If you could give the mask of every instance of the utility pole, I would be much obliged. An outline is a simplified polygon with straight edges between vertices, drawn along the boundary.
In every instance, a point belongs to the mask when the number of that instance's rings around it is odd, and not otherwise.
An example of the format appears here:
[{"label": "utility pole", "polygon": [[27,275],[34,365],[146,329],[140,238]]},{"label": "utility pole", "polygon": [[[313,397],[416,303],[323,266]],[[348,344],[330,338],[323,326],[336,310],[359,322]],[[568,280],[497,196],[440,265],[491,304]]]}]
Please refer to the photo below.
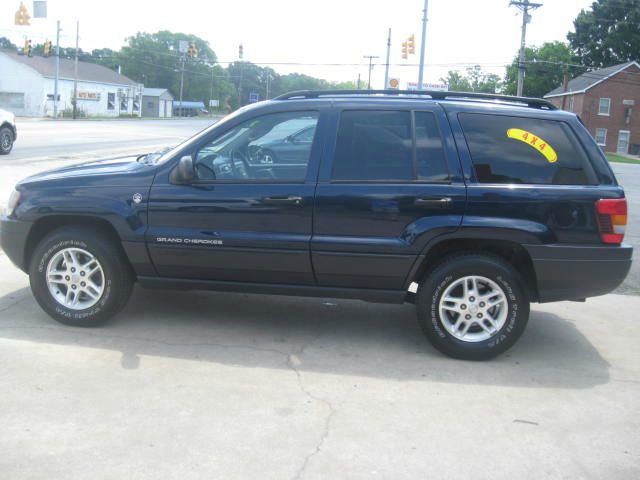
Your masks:
[{"label": "utility pole", "polygon": [[517,96],[523,96],[523,89],[525,69],[525,57],[526,35],[526,27],[531,19],[531,15],[529,14],[529,10],[534,10],[542,6],[544,4],[536,3],[532,3],[528,0],[511,0],[509,6],[515,6],[523,12],[523,15],[521,31],[521,41],[520,45],[519,58],[517,86]]},{"label": "utility pole", "polygon": [[180,116],[184,116],[183,113],[184,113],[183,102],[183,89],[184,83],[185,61],[185,57],[184,52],[181,57],[181,65],[180,70],[181,74],[180,91],[179,99],[180,109]]},{"label": "utility pole", "polygon": [[372,61],[375,57],[375,59],[379,58],[378,56],[366,55],[364,55],[363,58],[368,58],[369,60],[368,82],[368,89],[371,89],[371,74],[373,67]]},{"label": "utility pole", "polygon": [[73,119],[75,120],[77,117],[77,105],[78,83],[78,66],[79,44],[79,21],[77,21],[76,36],[75,63],[74,61],[74,84],[73,103],[72,101],[73,109]]},{"label": "utility pole", "polygon": [[425,54],[426,36],[427,20],[428,0],[424,0],[424,5],[422,23],[422,34],[421,45],[420,60],[419,69],[418,86],[418,90],[422,90],[424,74],[424,62]]},{"label": "utility pole", "polygon": [[[563,92],[567,93],[568,87],[569,77],[568,68],[567,63],[563,64]],[[563,95],[562,98],[561,108],[562,110],[566,110],[566,101],[567,95]]]},{"label": "utility pole", "polygon": [[57,119],[58,115],[58,94],[59,72],[59,61],[60,53],[59,46],[60,32],[61,30],[60,25],[60,21],[58,20],[56,25],[56,49],[55,53],[56,57],[55,64],[54,94],[54,119]]},{"label": "utility pole", "polygon": [[391,38],[391,29],[390,27],[388,31],[387,48],[386,63],[385,74],[385,78],[384,89],[388,89],[389,77],[389,68],[390,60]]}]

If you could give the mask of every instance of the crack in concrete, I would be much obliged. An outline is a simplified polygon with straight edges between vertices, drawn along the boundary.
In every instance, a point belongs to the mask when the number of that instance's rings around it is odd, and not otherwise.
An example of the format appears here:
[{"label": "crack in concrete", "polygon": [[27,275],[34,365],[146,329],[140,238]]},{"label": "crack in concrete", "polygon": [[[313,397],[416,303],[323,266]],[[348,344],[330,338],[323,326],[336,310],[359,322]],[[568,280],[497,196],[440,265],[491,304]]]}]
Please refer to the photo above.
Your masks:
[{"label": "crack in concrete", "polygon": [[[294,361],[294,353],[287,355],[286,365],[295,373],[300,391],[309,398],[324,405],[328,410],[328,414],[325,419],[324,423],[323,430],[314,448],[310,453],[306,455],[302,464],[297,470],[291,480],[298,480],[302,478],[312,458],[320,453],[321,449],[329,435],[330,431],[330,425],[333,417],[337,411],[331,402],[326,399],[313,394],[304,384],[302,374]],[[322,330],[319,325],[317,334],[297,351],[297,356],[301,356],[307,348],[319,338],[322,334]]]}]

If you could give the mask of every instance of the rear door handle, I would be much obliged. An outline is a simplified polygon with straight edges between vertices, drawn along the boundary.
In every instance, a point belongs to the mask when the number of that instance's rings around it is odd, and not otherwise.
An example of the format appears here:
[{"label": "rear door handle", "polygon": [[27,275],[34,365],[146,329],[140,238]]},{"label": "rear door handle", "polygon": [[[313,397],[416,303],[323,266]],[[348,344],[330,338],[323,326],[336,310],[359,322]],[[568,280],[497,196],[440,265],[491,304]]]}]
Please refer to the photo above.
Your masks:
[{"label": "rear door handle", "polygon": [[263,198],[263,203],[267,205],[302,205],[302,197],[298,196],[289,196],[285,197],[267,197]]},{"label": "rear door handle", "polygon": [[449,208],[452,204],[453,201],[451,197],[436,198],[438,199],[430,198],[419,198],[415,199],[414,204],[415,206],[423,208]]}]

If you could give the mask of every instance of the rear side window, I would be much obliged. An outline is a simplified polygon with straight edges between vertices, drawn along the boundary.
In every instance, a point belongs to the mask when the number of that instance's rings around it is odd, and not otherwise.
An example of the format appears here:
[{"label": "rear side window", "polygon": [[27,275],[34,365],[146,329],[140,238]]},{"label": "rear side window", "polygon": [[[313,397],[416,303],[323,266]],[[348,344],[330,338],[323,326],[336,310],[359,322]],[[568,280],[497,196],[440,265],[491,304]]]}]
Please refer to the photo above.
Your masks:
[{"label": "rear side window", "polygon": [[570,185],[594,184],[594,173],[588,160],[573,133],[565,123],[550,120],[482,114],[460,114],[459,118],[471,155],[477,180],[481,183],[491,183],[506,184],[512,183]]},{"label": "rear side window", "polygon": [[429,112],[415,112],[415,148],[412,127],[412,111],[368,111],[344,111],[341,116],[333,165],[332,180],[343,181],[372,181],[405,182],[415,181],[438,182],[448,180],[448,175],[441,137],[434,114]]}]

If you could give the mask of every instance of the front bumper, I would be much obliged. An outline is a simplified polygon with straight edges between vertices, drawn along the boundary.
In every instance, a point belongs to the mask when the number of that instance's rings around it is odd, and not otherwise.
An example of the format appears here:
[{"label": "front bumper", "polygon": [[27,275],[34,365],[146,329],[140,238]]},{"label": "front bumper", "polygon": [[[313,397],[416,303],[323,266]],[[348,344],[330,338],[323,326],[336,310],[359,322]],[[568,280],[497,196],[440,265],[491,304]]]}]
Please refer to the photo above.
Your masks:
[{"label": "front bumper", "polygon": [[17,267],[26,272],[27,268],[25,256],[27,238],[31,227],[31,222],[19,221],[3,215],[0,218],[0,246],[7,256]]},{"label": "front bumper", "polygon": [[524,245],[531,257],[537,280],[538,301],[542,303],[565,300],[578,300],[601,295],[611,292],[623,282],[629,271],[632,261],[633,247],[624,244],[619,246],[551,245]]}]

